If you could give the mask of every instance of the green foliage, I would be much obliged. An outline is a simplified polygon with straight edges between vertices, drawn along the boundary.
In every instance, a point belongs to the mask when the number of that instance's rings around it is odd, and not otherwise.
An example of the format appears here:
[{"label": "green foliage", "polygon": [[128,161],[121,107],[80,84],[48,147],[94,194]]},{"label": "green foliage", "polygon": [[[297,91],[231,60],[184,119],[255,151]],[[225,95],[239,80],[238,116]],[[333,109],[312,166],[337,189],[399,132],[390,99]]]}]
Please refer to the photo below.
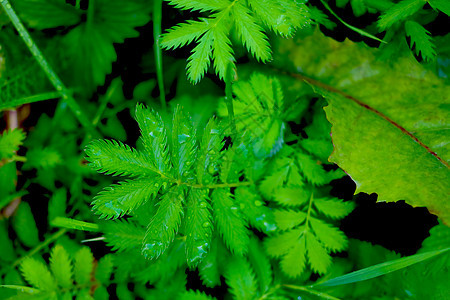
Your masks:
[{"label": "green foliage", "polygon": [[[329,160],[336,163],[352,177],[357,186],[356,192],[377,193],[379,201],[397,201],[402,199],[414,206],[425,206],[445,221],[449,218],[446,198],[449,192],[448,181],[450,174],[448,166],[448,146],[441,141],[446,140],[447,132],[446,122],[449,112],[448,108],[447,85],[430,71],[426,70],[410,57],[399,58],[394,67],[377,59],[377,51],[351,42],[338,43],[317,33],[297,43],[292,42],[279,47],[290,47],[292,53],[302,53],[304,49],[330,49],[327,56],[311,54],[307,57],[293,54],[294,68],[300,68],[309,76],[323,81],[324,84],[313,84],[318,92],[326,98],[329,104],[325,109],[327,117],[332,124],[332,134],[334,151]],[[355,69],[359,70],[350,80],[348,72]],[[279,57],[278,65],[283,65],[284,57]],[[422,178],[420,186],[415,183],[416,178]],[[403,115],[406,104],[409,113]],[[373,93],[374,87],[378,87],[378,93]],[[291,61],[287,68],[293,69]],[[402,71],[406,69],[410,70],[407,74]],[[359,167],[364,164],[368,169]],[[352,56],[343,56],[343,52]],[[322,70],[317,65],[324,66]]]},{"label": "green foliage", "polygon": [[415,45],[416,54],[419,55],[419,51],[423,58],[428,61],[432,60],[436,55],[436,54],[430,33],[422,26],[418,23],[413,21],[406,21],[405,26],[406,33],[411,39],[411,49]]},{"label": "green foliage", "polygon": [[16,154],[14,153],[18,151],[19,146],[21,146],[25,137],[25,133],[19,129],[8,131],[3,132],[0,136],[0,160],[6,159],[10,159]]},{"label": "green foliage", "polygon": [[[133,179],[113,185],[98,194],[93,203],[97,214],[106,219],[116,219],[126,214],[131,215],[148,201],[157,207],[152,215],[146,216],[143,221],[147,228],[142,247],[143,254],[150,258],[157,258],[163,254],[173,241],[179,230],[182,219],[186,216],[189,224],[183,227],[186,243],[186,251],[188,264],[195,267],[208,251],[212,227],[211,201],[217,228],[232,251],[242,254],[246,252],[247,240],[241,240],[241,233],[246,234],[247,221],[241,220],[239,211],[237,213],[233,198],[229,191],[231,187],[246,184],[237,178],[243,168],[237,165],[238,169],[229,170],[231,157],[225,157],[221,173],[227,175],[220,178],[223,183],[218,183],[219,178],[215,175],[219,154],[222,144],[221,130],[214,118],[208,122],[201,139],[198,138],[189,116],[184,114],[180,106],[175,109],[171,135],[167,131],[167,127],[158,113],[138,104],[136,111],[136,116],[142,135],[141,139],[143,147],[142,151],[133,149],[119,142],[111,141],[94,141],[86,149],[87,158],[92,167],[103,173],[129,176]],[[234,156],[244,155],[233,147],[228,153]],[[209,200],[209,190],[217,188],[211,195]],[[116,247],[122,248],[123,244]]]},{"label": "green foliage", "polygon": [[[2,0],[0,14],[0,109],[2,114],[0,145],[0,298],[10,299],[330,299],[447,299],[449,294],[449,228],[444,224],[448,218],[448,85],[450,48],[443,21],[450,10],[448,1],[378,0],[295,1],[291,0],[189,0],[127,1]],[[348,181],[354,179],[359,191],[378,194],[378,200],[403,200],[438,214],[443,223],[434,227],[416,254],[406,257],[370,243],[347,238],[345,233],[357,231],[361,240],[373,240],[353,224],[362,213],[353,200],[335,197],[353,192]],[[356,32],[367,45],[344,41],[340,37],[355,38]],[[410,226],[403,226],[404,236],[415,235]],[[403,212],[392,217],[402,225]],[[162,24],[177,24],[163,33]],[[160,48],[177,49],[177,53],[163,52]],[[325,26],[327,38],[319,33]],[[186,60],[188,80],[184,76]]]},{"label": "green foliage", "polygon": [[224,80],[229,69],[235,69],[235,64],[234,50],[231,48],[232,42],[229,36],[236,32],[240,41],[234,41],[243,45],[258,61],[265,62],[271,60],[271,52],[266,32],[267,28],[282,36],[292,36],[296,29],[307,26],[310,22],[308,10],[304,4],[293,1],[280,0],[274,1],[258,1],[254,0],[244,3],[235,0],[201,1],[170,0],[169,3],[179,9],[205,12],[209,13],[208,17],[194,21],[190,20],[185,23],[178,24],[165,33],[161,45],[167,49],[175,49],[197,41],[197,45],[188,60],[187,71],[189,80],[197,84],[204,75],[208,68],[211,60],[213,60],[215,73]]}]

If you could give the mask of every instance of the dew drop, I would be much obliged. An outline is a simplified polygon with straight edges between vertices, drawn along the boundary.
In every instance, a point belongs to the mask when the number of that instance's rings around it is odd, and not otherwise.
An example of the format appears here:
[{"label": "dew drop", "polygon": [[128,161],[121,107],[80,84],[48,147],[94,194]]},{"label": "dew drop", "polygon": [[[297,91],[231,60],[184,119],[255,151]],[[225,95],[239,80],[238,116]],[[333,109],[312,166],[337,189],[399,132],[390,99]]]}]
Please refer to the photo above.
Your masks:
[{"label": "dew drop", "polygon": [[207,228],[211,226],[211,223],[209,222],[205,222],[201,225],[205,228]]},{"label": "dew drop", "polygon": [[207,207],[207,203],[203,201],[201,203],[200,201],[199,207],[202,208],[206,208]]},{"label": "dew drop", "polygon": [[254,205],[258,207],[263,205],[263,203],[261,201],[257,200],[254,202]]},{"label": "dew drop", "polygon": [[240,205],[240,209],[243,210],[245,209],[245,206],[242,202]]}]

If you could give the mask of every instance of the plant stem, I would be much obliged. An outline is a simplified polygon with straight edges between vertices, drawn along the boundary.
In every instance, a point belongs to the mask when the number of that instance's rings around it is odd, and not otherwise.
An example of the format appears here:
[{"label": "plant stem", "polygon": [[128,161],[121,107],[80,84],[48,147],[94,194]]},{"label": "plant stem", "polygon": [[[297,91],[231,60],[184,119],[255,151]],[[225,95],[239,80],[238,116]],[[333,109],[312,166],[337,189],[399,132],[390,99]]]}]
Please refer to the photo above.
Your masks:
[{"label": "plant stem", "polygon": [[387,44],[385,43],[388,43],[384,41],[371,34],[366,32],[363,30],[351,25],[347,23],[343,20],[332,10],[328,4],[328,3],[323,0],[321,0],[321,2],[326,9],[339,21],[345,26],[354,31],[358,33],[363,36],[370,38],[379,42]]},{"label": "plant stem", "polygon": [[160,96],[160,100],[163,111],[167,111],[167,106],[166,104],[164,82],[163,71],[162,52],[160,44],[161,36],[162,9],[162,0],[154,0],[153,15],[153,24],[154,46],[154,56],[156,67],[156,72],[158,85]]},{"label": "plant stem", "polygon": [[340,300],[340,299],[325,293],[308,288],[307,287],[299,286],[284,284],[283,287],[296,290],[302,291],[316,296],[324,299],[333,300]]},{"label": "plant stem", "polygon": [[234,111],[233,103],[232,90],[232,69],[229,65],[227,68],[225,82],[226,86],[225,87],[225,100],[227,107],[230,125],[231,126],[232,138],[233,142],[236,142],[238,139],[237,129],[236,127]]},{"label": "plant stem", "polygon": [[48,78],[51,83],[61,95],[62,101],[66,102],[69,107],[77,118],[81,125],[91,131],[96,133],[96,131],[69,91],[58,76],[53,70],[35,43],[15,12],[8,0],[0,0],[3,8],[26,45]]}]

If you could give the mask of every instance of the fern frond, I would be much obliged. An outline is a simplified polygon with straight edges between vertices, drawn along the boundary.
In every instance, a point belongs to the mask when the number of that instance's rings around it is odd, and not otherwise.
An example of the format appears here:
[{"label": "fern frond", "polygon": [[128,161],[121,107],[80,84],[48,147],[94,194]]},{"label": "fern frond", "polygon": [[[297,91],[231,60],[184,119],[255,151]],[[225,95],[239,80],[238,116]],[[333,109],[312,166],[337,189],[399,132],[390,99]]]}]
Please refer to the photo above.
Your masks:
[{"label": "fern frond", "polygon": [[142,246],[142,242],[145,236],[145,229],[134,222],[125,220],[117,220],[115,221],[110,221],[102,223],[102,231],[104,232],[107,244],[113,248],[111,249],[121,252],[127,250],[138,249]]},{"label": "fern frond", "polygon": [[257,20],[251,15],[251,11],[245,6],[242,3],[238,2],[233,6],[232,11],[236,27],[238,34],[247,50],[259,61],[266,62],[272,59],[270,47],[267,36],[265,35],[262,27],[257,24]]},{"label": "fern frond", "polygon": [[159,114],[141,104],[137,104],[135,112],[135,117],[141,131],[141,139],[145,148],[147,156],[151,158],[153,163],[159,171],[163,173],[170,169],[170,159],[167,141],[167,132],[166,127]]},{"label": "fern frond", "polygon": [[377,25],[380,31],[383,31],[395,24],[404,20],[408,17],[414,14],[418,11],[424,6],[426,2],[422,0],[403,0],[396,4],[391,7],[381,15],[378,21]]},{"label": "fern frond", "polygon": [[203,292],[191,290],[179,294],[178,299],[183,300],[212,300],[217,299],[208,295]]},{"label": "fern frond", "polygon": [[233,294],[235,299],[240,300],[255,299],[257,291],[257,283],[252,269],[250,265],[246,259],[242,257],[234,257],[228,265],[226,269],[225,276],[226,282],[230,289],[231,294]]},{"label": "fern frond", "polygon": [[250,188],[244,187],[240,187],[235,190],[235,195],[236,203],[238,203],[242,214],[250,225],[255,228],[265,233],[270,233],[276,230],[276,226],[272,210],[263,204],[265,204],[263,200],[257,192],[256,190]]},{"label": "fern frond", "polygon": [[327,175],[327,173],[323,168],[321,164],[318,164],[318,161],[311,156],[301,152],[302,151],[298,151],[297,156],[300,169],[304,176],[310,183],[314,185],[319,186],[323,185],[329,182]]},{"label": "fern frond", "polygon": [[20,270],[24,278],[34,287],[40,290],[49,291],[55,290],[57,287],[56,282],[46,265],[41,262],[27,256],[20,265]]},{"label": "fern frond", "polygon": [[301,206],[308,202],[311,194],[311,190],[306,187],[287,187],[281,188],[275,190],[273,198],[274,201],[283,206],[290,207]]},{"label": "fern frond", "polygon": [[198,41],[198,45],[192,50],[192,55],[188,58],[187,73],[189,79],[195,84],[202,78],[209,66],[211,57],[214,61],[214,69],[219,78],[224,79],[228,68],[234,69],[235,60],[229,37],[233,28],[237,31],[240,41],[258,61],[268,62],[272,57],[269,43],[264,28],[259,24],[263,23],[272,30],[281,35],[286,36],[292,35],[296,28],[303,27],[310,24],[310,18],[305,5],[292,1],[250,1],[246,3],[235,0],[231,1],[223,0],[198,0],[194,1],[180,0],[171,0],[170,3],[183,10],[196,10],[201,12],[210,11],[214,12],[207,18],[200,18],[200,21],[192,21],[172,27],[167,33],[163,35],[162,46],[167,49],[172,49],[183,46],[194,41]]},{"label": "fern frond", "polygon": [[210,288],[217,286],[221,284],[221,272],[220,267],[218,262],[221,253],[219,253],[221,249],[218,248],[223,247],[219,240],[219,236],[215,235],[211,242],[211,246],[209,252],[199,265],[198,267],[199,275],[202,281],[203,285]]},{"label": "fern frond", "polygon": [[202,36],[199,40],[198,45],[191,51],[191,55],[188,59],[187,68],[188,74],[188,78],[195,84],[199,82],[202,79],[210,64],[210,60],[212,49],[212,43],[213,45],[212,37],[213,35],[211,31],[209,31]]},{"label": "fern frond", "polygon": [[20,129],[16,129],[14,130],[4,131],[0,136],[0,160],[3,159],[8,159],[14,156],[16,151],[18,151],[19,147],[23,144],[23,140],[25,139],[25,133]]},{"label": "fern frond", "polygon": [[436,53],[435,48],[432,37],[429,32],[423,26],[418,23],[414,21],[405,21],[405,27],[406,35],[411,37],[411,49],[415,44],[415,49],[417,56],[420,53],[424,61],[433,61],[436,57]]},{"label": "fern frond", "polygon": [[[331,263],[331,258],[330,253],[346,250],[348,244],[346,236],[337,228],[325,222],[317,217],[318,212],[328,215],[342,218],[352,210],[354,206],[335,201],[325,200],[318,200],[320,209],[316,209],[314,204],[316,200],[311,194],[308,205],[301,210],[278,210],[274,212],[276,222],[279,230],[278,234],[268,238],[265,243],[268,254],[274,257],[281,257],[281,267],[283,272],[290,277],[294,278],[301,275],[308,262],[314,272],[321,274],[326,273]],[[340,211],[336,213],[332,212],[336,205]]]},{"label": "fern frond", "polygon": [[220,79],[225,80],[227,71],[230,67],[231,70],[235,69],[235,63],[234,52],[231,46],[231,42],[227,35],[229,30],[225,23],[221,22],[211,29],[212,33],[213,42],[212,46],[213,52],[212,56],[214,61],[214,66],[216,74],[218,75]]},{"label": "fern frond", "polygon": [[149,159],[149,158],[138,151],[126,145],[119,141],[109,140],[97,140],[92,142],[86,147],[85,152],[87,155],[86,160],[90,163],[89,165],[97,171],[106,175],[139,176],[159,175],[158,171]]},{"label": "fern frond", "polygon": [[185,23],[181,23],[167,30],[161,43],[161,46],[169,50],[179,48],[199,39],[209,28],[209,23],[202,21],[195,21],[189,20]]},{"label": "fern frond", "polygon": [[212,196],[215,220],[217,229],[221,236],[222,236],[225,243],[232,253],[238,255],[246,254],[249,241],[249,234],[248,230],[245,226],[246,224],[238,212],[238,207],[236,207],[232,198],[232,195],[224,189],[217,189],[213,191]]},{"label": "fern frond", "polygon": [[184,188],[176,186],[169,189],[166,194],[163,195],[161,200],[158,204],[158,210],[148,225],[146,234],[144,238],[142,252],[145,256],[151,259],[158,258],[167,249],[174,239],[179,227],[183,213],[184,193]]},{"label": "fern frond", "polygon": [[306,251],[309,262],[313,271],[320,274],[324,274],[328,269],[332,263],[332,260],[323,244],[319,242],[319,240],[314,234],[309,231],[305,232],[306,244]]},{"label": "fern frond", "polygon": [[82,247],[76,253],[74,259],[74,276],[75,280],[78,285],[83,285],[88,284],[91,280],[91,273],[93,272],[94,264],[94,258],[91,251],[88,247]]},{"label": "fern frond", "polygon": [[306,220],[307,214],[302,211],[284,210],[278,210],[274,212],[274,213],[277,223],[278,228],[282,231],[293,229],[295,227],[301,224]]},{"label": "fern frond", "polygon": [[220,131],[216,120],[217,119],[211,118],[207,124],[204,130],[202,137],[198,154],[196,170],[197,180],[199,184],[207,183],[211,183],[213,180],[213,176],[216,171],[218,163],[217,160],[219,152],[223,146],[222,139],[223,141],[223,136]]},{"label": "fern frond", "polygon": [[161,187],[162,181],[158,178],[153,179],[142,178],[144,179],[130,180],[117,183],[119,184],[114,184],[106,188],[94,197],[92,204],[96,214],[100,215],[100,218],[107,219],[116,219],[132,211],[144,203],[149,200],[153,200]]},{"label": "fern frond", "polygon": [[73,283],[72,276],[73,278],[73,272],[72,263],[68,253],[61,245],[57,245],[53,247],[53,248],[50,254],[50,268],[54,276],[56,281],[60,287],[68,289],[72,287]]},{"label": "fern frond", "polygon": [[354,202],[347,201],[345,202],[339,199],[335,198],[315,198],[313,204],[317,209],[319,213],[323,213],[327,217],[333,219],[342,219],[354,210],[355,206]]},{"label": "fern frond", "polygon": [[197,266],[207,253],[209,249],[212,233],[213,224],[210,204],[208,202],[208,194],[206,189],[190,189],[187,199],[187,209],[186,213],[187,221],[185,225],[186,239],[186,256],[189,267],[193,268]]},{"label": "fern frond", "polygon": [[197,142],[195,128],[192,124],[192,121],[189,116],[183,113],[181,106],[177,106],[174,112],[172,124],[172,161],[175,172],[179,180],[185,179],[189,176],[196,159],[197,147]]},{"label": "fern frond", "polygon": [[170,5],[174,5],[174,7],[179,9],[203,12],[208,11],[217,11],[225,9],[231,3],[227,0],[168,0]]},{"label": "fern frond", "polygon": [[102,283],[102,284],[107,285],[109,284],[111,275],[113,271],[114,265],[114,260],[113,255],[109,254],[101,258],[98,262],[98,264],[95,271],[95,278]]},{"label": "fern frond", "polygon": [[305,269],[306,265],[306,237],[302,234],[299,239],[298,234],[294,239],[295,243],[293,244],[291,249],[286,252],[281,261],[281,268],[285,274],[291,277],[297,277],[301,275]]},{"label": "fern frond", "polygon": [[271,285],[273,280],[272,275],[272,267],[270,261],[265,252],[263,246],[256,237],[250,238],[249,248],[248,259],[255,274],[260,287],[260,294],[263,295],[268,291]]}]

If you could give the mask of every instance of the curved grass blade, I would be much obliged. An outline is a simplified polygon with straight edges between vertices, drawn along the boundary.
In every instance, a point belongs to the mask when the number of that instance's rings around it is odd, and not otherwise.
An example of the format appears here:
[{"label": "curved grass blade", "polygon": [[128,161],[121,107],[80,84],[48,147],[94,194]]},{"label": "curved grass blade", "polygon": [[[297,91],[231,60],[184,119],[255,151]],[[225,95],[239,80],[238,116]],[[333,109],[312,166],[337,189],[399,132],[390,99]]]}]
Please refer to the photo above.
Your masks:
[{"label": "curved grass blade", "polygon": [[329,287],[342,285],[368,280],[374,278],[399,270],[421,262],[439,255],[446,252],[450,250],[450,247],[441,250],[425,252],[426,253],[417,254],[386,262],[379,264],[366,268],[353,272],[313,285],[313,287]]}]

